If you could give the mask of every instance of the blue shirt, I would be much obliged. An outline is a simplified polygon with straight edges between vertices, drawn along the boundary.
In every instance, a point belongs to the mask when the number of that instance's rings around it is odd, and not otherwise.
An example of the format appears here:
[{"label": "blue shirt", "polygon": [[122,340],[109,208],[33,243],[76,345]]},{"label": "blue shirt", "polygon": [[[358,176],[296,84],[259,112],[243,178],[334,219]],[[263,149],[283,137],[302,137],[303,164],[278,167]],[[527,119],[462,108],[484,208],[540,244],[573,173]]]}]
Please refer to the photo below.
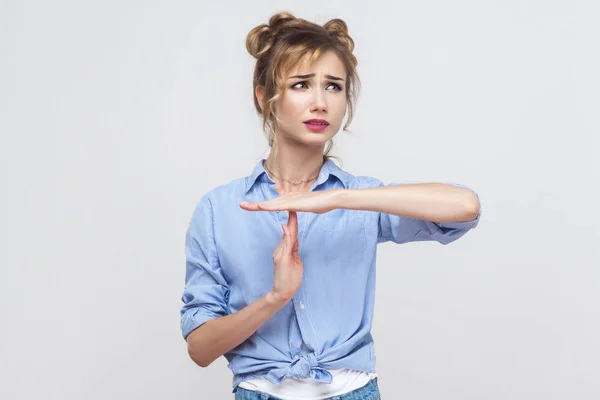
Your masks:
[{"label": "blue shirt", "polygon": [[[263,377],[276,384],[287,378],[311,378],[320,382],[332,382],[328,369],[345,368],[375,373],[375,354],[371,328],[374,306],[377,244],[388,241],[400,244],[415,241],[436,241],[445,245],[459,238],[478,224],[481,213],[471,222],[438,223],[371,211],[338,209],[322,214],[298,212],[299,253],[303,263],[303,281],[294,298],[244,342],[224,355],[233,374],[233,389],[245,379]],[[262,159],[250,175],[213,189],[202,197],[195,208],[186,236],[186,265],[185,288],[182,296],[181,327],[184,339],[193,330],[209,320],[236,312],[263,296],[272,289],[274,276],[272,254],[282,236],[281,224],[287,223],[287,212],[246,211],[239,207],[239,201],[260,202],[278,197],[274,183],[265,172]],[[317,180],[309,190],[368,188],[383,186],[382,182],[372,177],[354,176],[339,167],[329,158],[323,165]]]}]

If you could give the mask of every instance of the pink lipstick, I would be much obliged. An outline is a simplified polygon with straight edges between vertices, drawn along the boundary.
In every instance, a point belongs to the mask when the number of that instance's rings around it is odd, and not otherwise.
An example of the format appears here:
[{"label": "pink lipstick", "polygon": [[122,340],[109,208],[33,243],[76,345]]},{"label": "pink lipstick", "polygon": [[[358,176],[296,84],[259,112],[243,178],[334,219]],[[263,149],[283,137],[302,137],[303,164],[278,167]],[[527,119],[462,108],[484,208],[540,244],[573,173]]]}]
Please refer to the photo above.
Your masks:
[{"label": "pink lipstick", "polygon": [[309,119],[311,120],[304,121],[305,126],[309,129],[313,131],[321,131],[325,129],[329,125],[328,121],[321,119]]}]

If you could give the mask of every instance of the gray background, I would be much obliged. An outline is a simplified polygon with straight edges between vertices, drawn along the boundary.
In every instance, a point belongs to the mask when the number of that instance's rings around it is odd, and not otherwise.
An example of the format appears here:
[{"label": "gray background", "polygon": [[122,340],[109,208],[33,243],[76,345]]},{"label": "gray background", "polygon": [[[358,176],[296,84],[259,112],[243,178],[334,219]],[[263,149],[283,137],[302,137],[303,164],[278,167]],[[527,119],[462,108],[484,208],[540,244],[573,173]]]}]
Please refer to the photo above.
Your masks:
[{"label": "gray background", "polygon": [[268,148],[252,105],[251,82],[253,61],[244,48],[247,31],[281,9],[321,24],[336,16],[345,19],[354,38],[364,89],[352,127],[355,135],[339,134],[335,151],[349,172],[397,182],[453,181],[470,186],[482,197],[483,215],[480,227],[449,247],[433,243],[380,246],[374,334],[382,394],[385,399],[598,399],[600,395],[600,339],[599,161],[599,3],[594,1],[419,1],[403,2],[291,1],[213,2],[187,1],[0,1],[0,129],[1,135],[0,260],[0,399],[230,399],[231,374],[223,357],[204,370],[190,361],[178,325],[184,279],[184,235],[195,204],[208,189],[249,173]]}]

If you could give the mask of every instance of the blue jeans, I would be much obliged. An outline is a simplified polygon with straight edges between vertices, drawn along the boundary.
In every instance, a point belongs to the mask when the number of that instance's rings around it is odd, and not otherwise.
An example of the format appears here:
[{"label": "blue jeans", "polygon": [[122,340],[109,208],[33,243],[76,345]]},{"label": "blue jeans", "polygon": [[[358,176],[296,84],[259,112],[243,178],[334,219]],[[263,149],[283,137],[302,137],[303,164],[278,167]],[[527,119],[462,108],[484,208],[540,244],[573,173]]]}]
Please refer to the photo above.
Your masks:
[{"label": "blue jeans", "polygon": [[[369,383],[362,387],[346,394],[329,398],[329,400],[381,400],[380,393],[377,382],[377,378],[373,378]],[[261,392],[248,390],[238,387],[235,396],[235,400],[279,400],[277,398]]]}]

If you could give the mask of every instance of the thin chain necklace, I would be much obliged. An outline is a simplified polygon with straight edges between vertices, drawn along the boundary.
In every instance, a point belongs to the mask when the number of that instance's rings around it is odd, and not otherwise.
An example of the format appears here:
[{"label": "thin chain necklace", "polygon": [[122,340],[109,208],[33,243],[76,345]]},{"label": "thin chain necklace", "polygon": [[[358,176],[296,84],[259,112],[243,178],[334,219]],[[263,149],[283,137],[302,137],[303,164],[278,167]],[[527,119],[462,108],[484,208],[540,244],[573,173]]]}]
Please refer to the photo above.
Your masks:
[{"label": "thin chain necklace", "polygon": [[262,164],[264,168],[269,174],[278,179],[289,183],[293,185],[299,185],[303,183],[307,183],[316,179],[319,175],[316,176],[307,180],[298,180],[288,179],[282,178],[276,175],[272,172],[270,170],[266,165],[266,162]]}]

